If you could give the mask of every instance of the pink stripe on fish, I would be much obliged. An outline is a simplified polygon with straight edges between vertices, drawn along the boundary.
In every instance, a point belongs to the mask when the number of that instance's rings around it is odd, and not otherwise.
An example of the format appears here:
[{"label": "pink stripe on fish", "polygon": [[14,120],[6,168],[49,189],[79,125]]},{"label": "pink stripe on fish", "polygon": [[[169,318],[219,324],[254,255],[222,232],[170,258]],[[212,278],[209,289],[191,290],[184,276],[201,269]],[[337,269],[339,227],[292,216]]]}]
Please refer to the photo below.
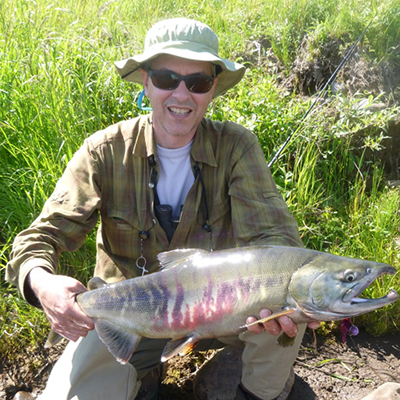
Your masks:
[{"label": "pink stripe on fish", "polygon": [[181,309],[184,300],[185,294],[182,284],[178,283],[177,282],[176,293],[176,298],[174,306],[172,313],[172,320],[170,326],[174,329],[178,329],[183,327],[183,314]]},{"label": "pink stripe on fish", "polygon": [[230,283],[223,283],[216,288],[211,278],[203,291],[202,299],[190,302],[190,299],[185,299],[185,294],[182,285],[177,285],[177,294],[172,315],[172,320],[169,326],[171,329],[178,330],[184,328],[194,330],[199,326],[221,321],[225,317],[233,314],[237,308],[239,302],[246,304],[249,299],[250,284],[255,280],[250,278],[246,281],[239,279]]}]

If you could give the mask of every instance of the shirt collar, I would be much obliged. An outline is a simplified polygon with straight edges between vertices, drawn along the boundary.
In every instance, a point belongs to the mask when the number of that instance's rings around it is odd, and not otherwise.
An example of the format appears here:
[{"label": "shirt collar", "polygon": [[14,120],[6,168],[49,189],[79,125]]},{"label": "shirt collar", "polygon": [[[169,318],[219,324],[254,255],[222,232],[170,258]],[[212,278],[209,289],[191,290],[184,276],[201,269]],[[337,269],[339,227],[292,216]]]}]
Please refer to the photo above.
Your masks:
[{"label": "shirt collar", "polygon": [[215,156],[215,151],[211,139],[211,135],[216,134],[216,132],[210,131],[205,128],[205,119],[203,119],[198,128],[195,135],[192,148],[191,154],[195,162],[205,163],[213,167],[217,167],[217,162]]},{"label": "shirt collar", "polygon": [[[191,152],[192,159],[196,162],[205,163],[213,167],[217,167],[217,163],[215,157],[214,150],[210,136],[217,133],[215,132],[211,132],[205,128],[205,119],[203,119],[198,128],[195,135]],[[139,157],[146,158],[156,154],[156,145],[153,132],[152,113],[139,118],[139,122],[138,133],[135,145],[133,150],[133,154]]]},{"label": "shirt collar", "polygon": [[133,150],[133,154],[138,157],[147,158],[151,156],[156,154],[156,144],[154,139],[153,130],[152,117],[152,113],[144,116],[139,117],[138,128],[138,132],[135,144]]}]

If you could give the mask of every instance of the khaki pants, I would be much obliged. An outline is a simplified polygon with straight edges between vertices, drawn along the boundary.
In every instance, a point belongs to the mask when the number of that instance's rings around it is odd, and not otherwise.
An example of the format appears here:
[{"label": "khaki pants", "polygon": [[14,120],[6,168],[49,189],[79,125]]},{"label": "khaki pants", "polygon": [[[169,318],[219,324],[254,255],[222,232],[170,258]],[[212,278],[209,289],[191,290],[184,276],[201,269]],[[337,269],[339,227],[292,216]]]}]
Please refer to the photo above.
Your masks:
[{"label": "khaki pants", "polygon": [[[117,362],[98,337],[96,331],[91,331],[87,337],[79,340],[75,343],[70,342],[51,372],[47,385],[43,393],[39,396],[37,400],[134,400],[140,387],[140,379],[149,371],[159,364],[162,352],[167,340],[160,340],[142,339],[131,361],[133,364],[122,365]],[[236,337],[201,341],[198,349],[215,348],[222,347],[226,344],[239,343],[238,338],[244,344],[242,382],[246,389],[261,399],[268,400],[275,398],[280,394],[289,376],[291,368],[297,356],[305,329],[305,325],[299,327],[299,334],[293,347],[283,348],[276,344],[277,337],[267,333],[255,334],[248,332],[243,333]]]}]

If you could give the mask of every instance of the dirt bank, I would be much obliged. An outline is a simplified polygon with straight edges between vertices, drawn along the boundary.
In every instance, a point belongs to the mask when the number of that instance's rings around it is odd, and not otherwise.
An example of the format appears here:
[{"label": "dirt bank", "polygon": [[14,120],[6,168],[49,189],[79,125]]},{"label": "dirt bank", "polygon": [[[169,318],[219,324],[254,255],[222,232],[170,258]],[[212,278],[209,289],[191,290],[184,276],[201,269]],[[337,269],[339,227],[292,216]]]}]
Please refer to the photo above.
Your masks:
[{"label": "dirt bank", "polygon": [[[314,338],[311,332],[307,332],[298,358],[295,365],[296,381],[291,400],[331,400],[345,398],[349,400],[358,400],[365,396],[384,382],[395,382],[400,383],[400,341],[398,335],[385,336],[376,338],[362,331],[358,336],[350,337],[346,344],[341,343],[340,339],[334,337],[326,338],[317,336],[317,353],[314,347]],[[60,353],[63,347],[58,347],[49,351],[38,347],[28,351],[21,349],[20,353],[12,362],[7,359],[2,361],[0,368],[0,398],[10,400],[18,390],[27,390],[36,394],[40,393],[44,386],[50,370]],[[162,387],[160,399],[164,400],[193,399],[193,388],[192,383],[196,372],[206,360],[207,356],[203,353],[184,357],[177,357],[170,361]]]}]

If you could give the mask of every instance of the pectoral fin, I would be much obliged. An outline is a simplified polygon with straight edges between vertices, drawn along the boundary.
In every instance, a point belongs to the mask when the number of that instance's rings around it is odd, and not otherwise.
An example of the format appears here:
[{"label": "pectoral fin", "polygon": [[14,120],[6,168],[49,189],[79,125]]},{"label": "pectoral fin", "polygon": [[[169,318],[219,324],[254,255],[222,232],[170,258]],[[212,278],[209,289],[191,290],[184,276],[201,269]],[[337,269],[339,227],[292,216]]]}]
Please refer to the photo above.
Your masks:
[{"label": "pectoral fin", "polygon": [[239,328],[241,332],[245,331],[246,330],[250,327],[255,325],[262,324],[268,321],[284,316],[292,314],[295,310],[293,309],[289,309],[276,313],[275,313],[265,318],[260,319],[251,323],[247,324],[244,325]]},{"label": "pectoral fin", "polygon": [[103,319],[97,319],[95,322],[95,327],[99,337],[116,359],[118,361],[122,364],[126,364],[129,360],[134,352],[141,339],[141,336],[124,330],[117,326]]},{"label": "pectoral fin", "polygon": [[182,355],[188,354],[191,350],[192,351],[197,344],[199,340],[195,334],[191,333],[184,337],[174,340],[169,341],[165,347],[161,358],[161,362],[165,362],[177,354]]}]

